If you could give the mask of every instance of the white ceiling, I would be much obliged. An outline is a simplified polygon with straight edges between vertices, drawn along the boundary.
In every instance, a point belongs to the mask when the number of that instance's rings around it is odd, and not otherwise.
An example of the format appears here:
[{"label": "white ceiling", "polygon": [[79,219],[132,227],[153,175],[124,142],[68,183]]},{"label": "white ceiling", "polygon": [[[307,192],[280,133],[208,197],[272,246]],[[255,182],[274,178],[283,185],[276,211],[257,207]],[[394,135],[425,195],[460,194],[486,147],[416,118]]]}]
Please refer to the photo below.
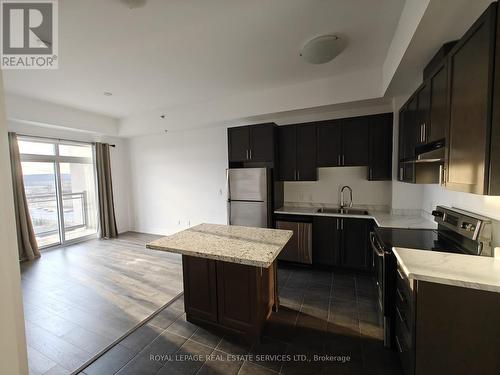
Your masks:
[{"label": "white ceiling", "polygon": [[[59,2],[60,57],[58,71],[4,71],[4,86],[8,92],[88,110],[120,118],[160,108],[183,107],[237,94],[293,85],[298,83],[328,78],[371,69],[381,69],[400,16],[404,0],[185,0],[148,0],[145,7],[130,10],[119,0],[64,0]],[[310,65],[299,59],[298,52],[303,43],[316,35],[334,33],[348,40],[348,47],[333,62],[323,65]],[[103,95],[104,90],[112,92],[114,96],[108,97]]]}]

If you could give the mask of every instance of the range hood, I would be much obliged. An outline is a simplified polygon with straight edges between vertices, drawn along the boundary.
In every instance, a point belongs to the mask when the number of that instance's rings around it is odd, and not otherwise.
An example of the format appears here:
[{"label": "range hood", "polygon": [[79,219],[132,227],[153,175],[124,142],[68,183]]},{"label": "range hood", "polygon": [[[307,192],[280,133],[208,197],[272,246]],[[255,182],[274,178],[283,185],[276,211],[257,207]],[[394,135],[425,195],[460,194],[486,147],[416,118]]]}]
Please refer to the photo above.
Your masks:
[{"label": "range hood", "polygon": [[432,142],[422,145],[416,147],[415,152],[416,158],[404,162],[407,163],[443,163],[445,159],[445,138],[437,141]]}]

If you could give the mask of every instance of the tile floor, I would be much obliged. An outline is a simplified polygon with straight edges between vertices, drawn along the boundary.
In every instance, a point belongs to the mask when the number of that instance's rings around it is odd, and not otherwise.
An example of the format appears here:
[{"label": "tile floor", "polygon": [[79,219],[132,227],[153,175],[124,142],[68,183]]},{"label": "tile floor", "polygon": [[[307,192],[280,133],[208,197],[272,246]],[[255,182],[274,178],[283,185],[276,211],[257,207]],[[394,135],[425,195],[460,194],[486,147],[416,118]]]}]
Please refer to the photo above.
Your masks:
[{"label": "tile floor", "polygon": [[[90,375],[131,374],[137,375],[160,374],[263,374],[402,374],[396,353],[382,347],[382,330],[376,304],[375,287],[372,280],[364,276],[298,268],[279,267],[279,279],[281,307],[278,313],[273,313],[261,341],[252,345],[231,337],[224,337],[191,324],[185,320],[182,297],[175,302],[84,370],[82,374]],[[321,356],[321,360],[314,360],[314,355]]]}]

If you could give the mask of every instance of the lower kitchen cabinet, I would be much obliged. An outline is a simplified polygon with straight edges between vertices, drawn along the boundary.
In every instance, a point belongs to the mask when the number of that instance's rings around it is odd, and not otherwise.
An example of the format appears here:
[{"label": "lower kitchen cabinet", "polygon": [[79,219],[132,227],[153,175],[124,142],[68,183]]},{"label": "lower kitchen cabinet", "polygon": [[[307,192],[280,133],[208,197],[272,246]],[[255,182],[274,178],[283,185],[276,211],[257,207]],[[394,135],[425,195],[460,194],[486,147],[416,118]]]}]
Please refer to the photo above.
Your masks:
[{"label": "lower kitchen cabinet", "polygon": [[405,375],[452,374],[500,374],[500,358],[499,354],[500,342],[500,293],[422,281],[408,280],[400,268],[397,275],[395,340],[396,345]]},{"label": "lower kitchen cabinet", "polygon": [[192,323],[217,329],[224,333],[244,335],[250,339],[254,339],[260,336],[265,323],[271,312],[272,307],[277,303],[277,290],[276,285],[277,275],[276,262],[268,268],[262,268],[234,263],[182,255],[185,309],[187,320]]},{"label": "lower kitchen cabinet", "polygon": [[313,264],[318,265],[323,265],[332,266],[339,265],[340,261],[340,230],[339,232],[340,224],[340,219],[333,217],[320,217],[318,216],[313,218]]},{"label": "lower kitchen cabinet", "polygon": [[369,230],[371,221],[366,219],[342,218],[340,221],[341,241],[340,254],[340,264],[342,267],[361,270],[367,270],[370,263],[369,261],[369,257],[371,253],[369,250]]},{"label": "lower kitchen cabinet", "polygon": [[278,259],[297,263],[310,264],[312,263],[312,223],[308,222],[281,220],[276,220],[276,229],[291,230],[293,233],[292,237],[278,257]]},{"label": "lower kitchen cabinet", "polygon": [[324,217],[318,216],[313,219],[313,265],[334,266],[364,271],[369,269],[371,252],[369,250],[369,232],[371,225],[371,220],[367,219],[361,219],[337,217]]}]

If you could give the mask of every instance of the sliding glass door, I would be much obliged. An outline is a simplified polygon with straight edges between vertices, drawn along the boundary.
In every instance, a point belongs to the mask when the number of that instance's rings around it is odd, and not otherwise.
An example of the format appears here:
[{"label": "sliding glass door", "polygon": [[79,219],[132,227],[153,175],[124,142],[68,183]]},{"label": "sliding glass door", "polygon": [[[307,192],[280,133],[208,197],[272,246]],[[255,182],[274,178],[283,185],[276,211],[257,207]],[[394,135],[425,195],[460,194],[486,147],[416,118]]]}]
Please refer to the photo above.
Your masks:
[{"label": "sliding glass door", "polygon": [[19,137],[19,143],[26,194],[35,233],[39,247],[43,248],[67,243],[96,236],[98,228],[94,150],[91,144],[23,137]]}]

